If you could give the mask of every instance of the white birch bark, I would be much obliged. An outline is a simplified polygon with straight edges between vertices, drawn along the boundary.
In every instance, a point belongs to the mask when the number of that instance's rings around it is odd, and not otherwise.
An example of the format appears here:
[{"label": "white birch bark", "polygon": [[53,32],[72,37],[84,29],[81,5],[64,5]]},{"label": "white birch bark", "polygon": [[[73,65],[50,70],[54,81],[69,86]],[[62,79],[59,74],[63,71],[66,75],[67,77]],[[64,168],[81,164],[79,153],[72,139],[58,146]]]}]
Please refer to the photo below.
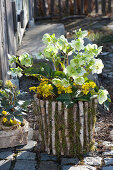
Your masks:
[{"label": "white birch bark", "polygon": [[88,126],[88,102],[86,102],[84,103],[85,107],[85,124],[86,138],[88,143],[89,143],[89,139]]},{"label": "white birch bark", "polygon": [[78,102],[79,106],[79,109],[80,121],[81,126],[80,131],[80,140],[82,148],[83,151],[84,138],[84,115],[83,106],[83,102],[81,101]]},{"label": "white birch bark", "polygon": [[49,104],[49,101],[46,101],[46,111],[47,125],[48,132],[47,137],[47,144],[48,142],[47,147],[47,153],[50,154],[50,137],[51,139],[50,129],[49,116],[48,108]]},{"label": "white birch bark", "polygon": [[73,108],[73,112],[74,124],[74,144],[76,144],[76,133],[77,129],[76,128],[77,116],[77,104],[74,104]]},{"label": "white birch bark", "polygon": [[44,138],[45,147],[45,151],[47,151],[48,146],[47,148],[46,136],[46,134],[45,130],[46,132],[45,121],[45,114],[44,101],[42,100],[40,100],[41,111],[42,117],[43,126]]},{"label": "white birch bark", "polygon": [[64,114],[65,128],[65,134],[67,146],[67,155],[69,155],[70,147],[69,135],[68,130],[68,109],[66,107],[64,110]]},{"label": "white birch bark", "polygon": [[[62,145],[62,134],[60,129],[58,133],[59,133],[59,139],[61,151],[61,155],[64,155],[64,153]],[[61,114],[62,106],[62,102],[58,102],[58,114],[60,118],[61,116],[62,112]]]},{"label": "white birch bark", "polygon": [[56,102],[52,102],[52,151],[54,155],[56,154],[55,141],[55,110]]}]

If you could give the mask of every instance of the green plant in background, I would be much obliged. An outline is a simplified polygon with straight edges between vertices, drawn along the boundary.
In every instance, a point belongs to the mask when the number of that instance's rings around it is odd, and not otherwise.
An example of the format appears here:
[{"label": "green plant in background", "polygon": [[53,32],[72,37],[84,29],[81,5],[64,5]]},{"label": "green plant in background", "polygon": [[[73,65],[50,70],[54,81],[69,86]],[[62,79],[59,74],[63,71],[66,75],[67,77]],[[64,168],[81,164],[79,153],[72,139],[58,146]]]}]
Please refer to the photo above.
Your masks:
[{"label": "green plant in background", "polygon": [[[43,37],[43,41],[46,45],[46,47],[42,53],[40,53],[39,58],[43,58],[48,61],[52,62],[54,66],[54,70],[53,71],[48,63],[40,62],[37,64],[33,64],[33,57],[26,53],[25,53],[18,57],[9,55],[9,62],[11,66],[15,61],[19,66],[16,68],[11,68],[9,74],[15,76],[22,76],[23,73],[27,76],[33,76],[39,79],[40,83],[38,87],[30,87],[30,89],[37,93],[37,97],[44,99],[49,99],[61,101],[65,103],[67,107],[71,106],[78,101],[89,101],[93,98],[97,98],[99,103],[104,105],[108,110],[108,107],[110,100],[109,94],[108,94],[107,90],[102,87],[97,87],[96,83],[89,79],[88,80],[88,75],[92,73],[93,74],[100,74],[104,66],[102,60],[96,57],[102,52],[102,46],[98,47],[96,44],[92,44],[84,45],[84,38],[88,35],[88,31],[83,31],[80,29],[75,32],[74,40],[70,42],[62,35],[58,38],[55,37],[55,33],[51,35],[46,33]],[[69,61],[71,55],[73,58]]]},{"label": "green plant in background", "polygon": [[28,102],[26,101],[19,100],[18,97],[20,93],[20,91],[16,89],[16,86],[12,84],[13,83],[9,80],[7,80],[5,84],[5,87],[0,89],[0,120],[3,125],[6,126],[21,125],[21,126],[24,125],[23,121],[23,117],[22,117],[25,113],[27,110],[27,106]]}]

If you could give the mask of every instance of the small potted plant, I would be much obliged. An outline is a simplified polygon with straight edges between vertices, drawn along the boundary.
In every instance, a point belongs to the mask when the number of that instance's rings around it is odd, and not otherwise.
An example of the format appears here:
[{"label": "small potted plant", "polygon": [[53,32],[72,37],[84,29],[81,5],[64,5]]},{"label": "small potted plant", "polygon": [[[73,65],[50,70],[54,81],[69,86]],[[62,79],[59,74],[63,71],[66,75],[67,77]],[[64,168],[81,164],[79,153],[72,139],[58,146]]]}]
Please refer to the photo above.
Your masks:
[{"label": "small potted plant", "polygon": [[16,86],[12,84],[13,83],[9,80],[7,80],[5,84],[5,87],[0,89],[0,148],[4,148],[13,147],[15,146],[27,144],[28,127],[28,123],[22,116],[26,110],[26,106],[27,102],[22,101],[18,99],[18,94],[19,96],[20,91],[16,89]]},{"label": "small potted plant", "polygon": [[[93,147],[94,142],[93,138],[94,126],[95,128],[96,115],[97,103],[104,104],[105,108],[108,109],[110,98],[107,90],[102,87],[98,87],[95,82],[87,77],[91,74],[100,74],[104,66],[101,59],[96,57],[102,52],[102,47],[98,47],[96,44],[92,44],[84,45],[84,39],[88,33],[87,31],[83,31],[80,29],[75,32],[74,40],[70,42],[62,35],[58,38],[55,37],[55,34],[44,34],[43,41],[46,45],[46,47],[42,53],[37,57],[45,59],[45,63],[40,61],[36,64],[32,64],[33,59],[29,54],[25,53],[18,57],[14,56],[9,56],[9,61],[11,65],[15,62],[18,64],[18,68],[11,68],[9,74],[22,76],[20,75],[24,74],[27,76],[32,76],[37,77],[40,82],[39,86],[29,87],[30,91],[33,90],[36,94],[34,98],[35,108],[35,112],[38,117],[37,121],[39,126],[39,138],[44,148],[44,150],[55,155],[79,156],[84,153],[90,151]],[[53,62],[54,70],[50,66],[49,60],[52,64]]]}]

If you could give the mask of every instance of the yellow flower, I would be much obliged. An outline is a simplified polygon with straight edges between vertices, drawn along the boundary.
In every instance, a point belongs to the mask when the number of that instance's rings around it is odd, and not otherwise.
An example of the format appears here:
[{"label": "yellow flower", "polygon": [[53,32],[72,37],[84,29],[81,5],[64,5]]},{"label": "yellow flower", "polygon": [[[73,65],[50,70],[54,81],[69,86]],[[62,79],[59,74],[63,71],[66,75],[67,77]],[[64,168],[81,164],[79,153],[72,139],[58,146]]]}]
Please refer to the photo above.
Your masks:
[{"label": "yellow flower", "polygon": [[5,83],[5,86],[13,88],[14,87],[13,83],[9,80],[8,79]]},{"label": "yellow flower", "polygon": [[4,123],[8,121],[8,119],[4,117],[3,120]]},{"label": "yellow flower", "polygon": [[32,91],[30,90],[35,91],[37,87],[33,86],[34,87],[30,87],[29,90]]},{"label": "yellow flower", "polygon": [[89,82],[89,84],[91,88],[95,88],[96,87],[96,83],[92,82]]},{"label": "yellow flower", "polygon": [[19,124],[20,126],[21,124],[21,122],[19,122],[14,119],[15,120],[10,119],[10,123],[13,125]]},{"label": "yellow flower", "polygon": [[7,115],[7,112],[3,110],[2,113],[3,115]]},{"label": "yellow flower", "polygon": [[51,84],[46,84],[42,87],[41,91],[42,89],[42,95],[43,97],[47,97],[52,95],[52,92],[53,88]]},{"label": "yellow flower", "polygon": [[86,84],[82,85],[83,93],[86,95],[89,93],[90,87],[89,83],[84,83]]},{"label": "yellow flower", "polygon": [[72,87],[70,86],[68,87],[67,87],[64,89],[65,93],[72,93]]}]

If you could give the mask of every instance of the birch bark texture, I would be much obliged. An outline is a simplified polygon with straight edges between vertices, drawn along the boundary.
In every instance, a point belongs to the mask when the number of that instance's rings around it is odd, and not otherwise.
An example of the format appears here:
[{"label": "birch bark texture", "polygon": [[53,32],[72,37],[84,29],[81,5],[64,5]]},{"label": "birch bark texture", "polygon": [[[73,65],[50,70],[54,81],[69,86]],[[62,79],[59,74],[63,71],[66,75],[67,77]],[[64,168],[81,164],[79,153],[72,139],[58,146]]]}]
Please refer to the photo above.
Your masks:
[{"label": "birch bark texture", "polygon": [[35,94],[34,99],[35,104],[34,106],[38,108],[34,109],[36,115],[39,120],[36,121],[40,122],[39,124],[39,131],[36,133],[40,133],[39,135],[41,140],[41,144],[45,146],[40,147],[45,149],[43,151],[48,152],[46,153],[56,155],[73,156],[80,156],[84,153],[90,152],[93,147],[94,142],[93,138],[96,119],[97,99],[93,99],[92,101],[88,102],[79,101],[78,103],[74,104],[74,106],[70,108],[67,109],[63,103],[61,102],[37,99],[36,95]]}]

